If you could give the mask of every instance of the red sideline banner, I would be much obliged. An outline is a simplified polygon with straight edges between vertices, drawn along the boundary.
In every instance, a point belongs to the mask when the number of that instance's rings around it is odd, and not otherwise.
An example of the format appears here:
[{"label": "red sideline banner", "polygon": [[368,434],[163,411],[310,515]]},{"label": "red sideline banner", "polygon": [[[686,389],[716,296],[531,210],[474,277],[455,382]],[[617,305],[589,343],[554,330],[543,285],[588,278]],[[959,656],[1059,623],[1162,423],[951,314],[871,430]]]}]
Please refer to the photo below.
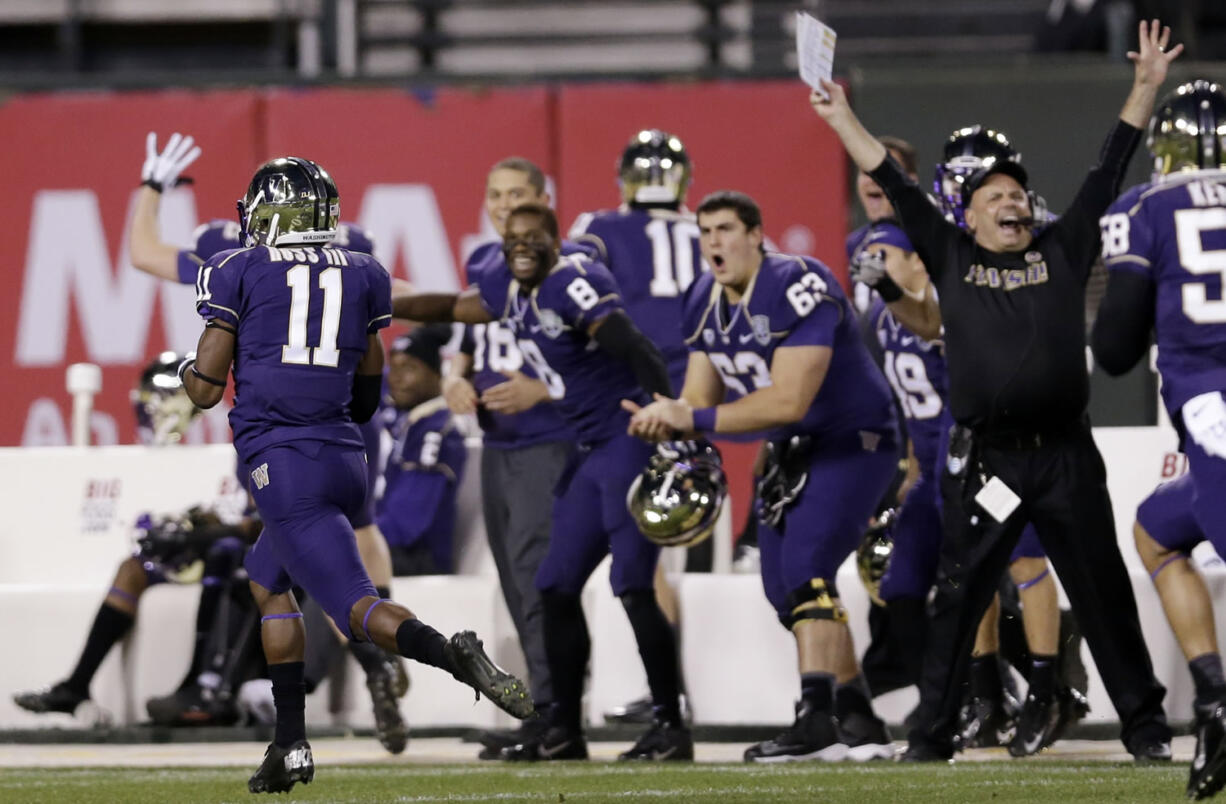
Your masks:
[{"label": "red sideline banner", "polygon": [[[416,93],[394,90],[343,90],[42,94],[18,96],[0,106],[0,165],[7,184],[0,205],[10,232],[0,245],[5,284],[0,342],[6,389],[0,405],[0,445],[50,445],[67,443],[70,401],[64,387],[65,369],[74,362],[95,362],[103,369],[103,390],[95,400],[94,443],[133,443],[137,438],[128,395],[143,365],[162,349],[192,349],[201,327],[193,308],[194,288],[166,285],[133,269],[128,261],[126,222],[138,182],[147,131],[192,133],[204,154],[188,171],[196,183],[166,194],[161,213],[164,238],[188,247],[194,226],[215,217],[230,218],[256,164],[287,152],[317,160],[333,173],[341,191],[342,217],[372,229],[380,258],[392,272],[426,290],[460,287],[463,259],[472,247],[492,234],[482,212],[484,177],[491,163],[513,154],[537,160],[553,179],[564,227],[581,211],[617,205],[616,162],[631,133],[644,126],[668,127],[684,139],[696,165],[690,205],[710,190],[729,187],[747,191],[763,205],[767,234],[785,250],[814,254],[842,271],[841,246],[845,228],[846,159],[829,133],[813,119],[802,85],[792,82],[616,85]],[[223,417],[215,414],[193,434],[192,441],[225,441],[230,436]]]}]

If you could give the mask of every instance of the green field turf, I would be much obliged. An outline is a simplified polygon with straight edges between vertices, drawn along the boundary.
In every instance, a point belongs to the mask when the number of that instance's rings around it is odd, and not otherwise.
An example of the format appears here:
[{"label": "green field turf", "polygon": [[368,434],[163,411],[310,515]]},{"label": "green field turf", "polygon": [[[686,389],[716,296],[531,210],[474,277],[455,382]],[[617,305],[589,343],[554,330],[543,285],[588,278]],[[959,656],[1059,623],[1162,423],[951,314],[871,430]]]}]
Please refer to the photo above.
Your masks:
[{"label": "green field turf", "polygon": [[364,804],[368,802],[598,802],[657,801],[712,802],[853,802],[973,802],[979,804],[1015,802],[1174,802],[1182,799],[1188,771],[1185,764],[1141,768],[1115,763],[1041,761],[969,762],[952,766],[877,764],[869,765],[805,763],[777,766],[695,764],[669,765],[630,765],[594,762],[515,766],[496,764],[464,765],[338,765],[318,767],[316,779],[310,786],[297,786],[291,795],[251,796],[244,785],[252,768],[64,769],[0,769],[0,802],[73,804],[114,803],[301,801]]}]

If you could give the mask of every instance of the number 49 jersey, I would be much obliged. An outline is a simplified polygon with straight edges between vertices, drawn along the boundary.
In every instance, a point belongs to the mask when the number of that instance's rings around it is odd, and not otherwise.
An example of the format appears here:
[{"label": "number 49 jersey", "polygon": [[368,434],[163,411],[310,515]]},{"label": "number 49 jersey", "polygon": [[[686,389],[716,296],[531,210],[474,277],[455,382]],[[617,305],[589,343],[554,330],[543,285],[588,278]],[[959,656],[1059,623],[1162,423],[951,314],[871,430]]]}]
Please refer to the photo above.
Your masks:
[{"label": "number 49 jersey", "polygon": [[1161,391],[1169,413],[1173,418],[1190,398],[1211,391],[1226,390],[1226,182],[1226,171],[1205,171],[1132,188],[1119,198],[1101,220],[1103,253],[1108,270],[1140,273],[1154,282],[1155,300],[1154,320],[1158,350],[1157,365],[1163,379]]},{"label": "number 49 jersey", "polygon": [[391,319],[390,278],[385,270],[372,256],[329,247],[278,248],[262,246],[219,254],[202,265],[197,282],[197,311],[206,321],[214,319],[238,332],[234,365],[235,403],[229,415],[237,452],[244,463],[270,445],[305,440],[363,446],[361,435],[348,413],[356,367],[367,349],[368,335],[388,325]]},{"label": "number 49 jersey", "polygon": [[684,377],[688,354],[679,323],[684,292],[705,269],[698,242],[699,230],[692,213],[664,209],[646,209],[624,208],[581,214],[572,226],[569,237],[581,244],[590,244],[596,251],[595,257],[607,266],[620,287],[627,314],[640,330],[660,349],[666,360],[674,391],[679,393]]},{"label": "number 49 jersey", "polygon": [[832,348],[831,364],[812,405],[801,421],[768,434],[772,440],[798,434],[821,435],[861,430],[892,434],[896,430],[890,390],[860,337],[855,315],[836,278],[827,267],[812,258],[769,253],[738,304],[729,306],[723,289],[709,272],[694,282],[685,300],[684,329],[690,350],[705,352],[719,373],[726,388],[743,395],[772,385],[770,366],[775,352],[779,347],[824,346]]}]

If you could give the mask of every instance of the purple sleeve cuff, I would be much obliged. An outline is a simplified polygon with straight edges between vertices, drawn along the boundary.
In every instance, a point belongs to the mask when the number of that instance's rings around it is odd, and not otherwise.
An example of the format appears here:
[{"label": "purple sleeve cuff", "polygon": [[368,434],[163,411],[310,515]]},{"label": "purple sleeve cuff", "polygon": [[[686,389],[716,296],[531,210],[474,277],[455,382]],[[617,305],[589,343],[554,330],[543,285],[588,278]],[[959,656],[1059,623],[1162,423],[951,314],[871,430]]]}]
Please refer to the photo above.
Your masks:
[{"label": "purple sleeve cuff", "polygon": [[695,432],[714,432],[716,427],[716,407],[707,407],[693,410],[693,424]]}]

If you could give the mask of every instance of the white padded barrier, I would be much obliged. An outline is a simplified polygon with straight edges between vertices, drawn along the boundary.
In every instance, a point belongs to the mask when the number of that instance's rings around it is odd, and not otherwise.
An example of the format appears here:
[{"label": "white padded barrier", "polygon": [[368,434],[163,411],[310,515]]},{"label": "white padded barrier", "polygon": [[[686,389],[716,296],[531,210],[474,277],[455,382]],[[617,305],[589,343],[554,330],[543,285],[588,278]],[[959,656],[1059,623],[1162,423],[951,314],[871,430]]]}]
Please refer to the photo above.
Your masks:
[{"label": "white padded barrier", "polygon": [[[11,704],[12,692],[42,686],[69,673],[117,564],[132,550],[130,526],[139,512],[170,513],[196,503],[235,505],[232,448],[216,445],[154,449],[142,447],[0,449],[0,486],[9,492],[0,534],[0,642],[11,649],[0,665],[0,728],[70,724],[68,717],[29,715]],[[758,576],[674,573],[682,606],[683,663],[696,722],[703,724],[788,723],[798,688],[794,645],[765,600]],[[497,661],[518,672],[524,664],[502,597],[481,524],[479,478],[480,444],[470,439],[468,472],[459,496],[458,575],[396,579],[393,596],[445,634],[463,628],[476,629]],[[1167,710],[1174,721],[1188,718],[1192,693],[1186,667],[1163,614],[1156,594],[1132,547],[1131,526],[1136,506],[1176,463],[1174,433],[1167,427],[1100,429],[1095,434],[1107,465],[1121,550],[1132,577],[1143,627],[1159,679],[1168,687]],[[182,676],[189,656],[198,588],[165,586],[148,591],[133,637],[105,661],[93,685],[94,699],[121,721],[143,720],[145,698],[170,691]],[[590,721],[601,723],[601,713],[646,691],[645,676],[623,610],[608,588],[607,561],[583,593],[593,639],[593,656],[587,705]],[[411,725],[505,726],[509,719],[486,702],[473,706],[467,694],[436,669],[413,666],[413,690],[404,708]],[[862,652],[867,643],[867,598],[849,561],[837,579],[851,618],[856,648]],[[372,723],[360,672],[352,663],[347,683],[350,708],[338,719],[360,728]],[[1215,600],[1226,594],[1226,565],[1205,545],[1195,553]],[[1088,653],[1082,650],[1091,678],[1092,721],[1116,720]],[[915,703],[914,689],[881,698],[877,705],[885,719],[898,723]],[[333,723],[323,690],[307,704],[311,723]],[[726,522],[717,538],[730,539]]]}]

